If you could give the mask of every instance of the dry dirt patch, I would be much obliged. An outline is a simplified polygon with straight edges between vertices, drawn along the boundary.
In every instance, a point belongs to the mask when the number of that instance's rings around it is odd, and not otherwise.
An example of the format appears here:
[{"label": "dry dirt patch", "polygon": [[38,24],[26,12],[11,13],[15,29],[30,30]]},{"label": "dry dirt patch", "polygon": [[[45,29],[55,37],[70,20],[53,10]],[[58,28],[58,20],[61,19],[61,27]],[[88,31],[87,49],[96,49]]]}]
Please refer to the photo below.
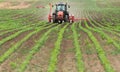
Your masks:
[{"label": "dry dirt patch", "polygon": [[0,9],[21,9],[30,7],[31,4],[30,4],[26,2],[21,2],[17,5],[13,5],[13,3],[11,2],[1,2],[0,5]]}]

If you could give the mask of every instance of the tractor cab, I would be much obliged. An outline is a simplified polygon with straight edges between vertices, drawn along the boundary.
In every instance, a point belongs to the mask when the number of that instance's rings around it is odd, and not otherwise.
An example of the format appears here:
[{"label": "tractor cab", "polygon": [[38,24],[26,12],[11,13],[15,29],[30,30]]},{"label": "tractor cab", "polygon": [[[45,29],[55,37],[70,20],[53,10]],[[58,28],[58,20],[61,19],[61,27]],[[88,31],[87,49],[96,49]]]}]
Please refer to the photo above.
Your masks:
[{"label": "tractor cab", "polygon": [[56,4],[56,11],[67,11],[67,6],[64,4]]},{"label": "tractor cab", "polygon": [[67,11],[67,7],[68,7],[67,3],[59,3],[55,5],[56,7],[55,12],[53,14],[53,22],[55,23],[56,22],[60,22],[60,23],[64,21],[65,22],[69,22],[69,12]]},{"label": "tractor cab", "polygon": [[59,3],[57,4],[56,5],[55,13],[59,12],[60,11],[64,12],[65,15],[68,14],[67,8],[70,8],[69,4],[68,6],[67,3]]}]

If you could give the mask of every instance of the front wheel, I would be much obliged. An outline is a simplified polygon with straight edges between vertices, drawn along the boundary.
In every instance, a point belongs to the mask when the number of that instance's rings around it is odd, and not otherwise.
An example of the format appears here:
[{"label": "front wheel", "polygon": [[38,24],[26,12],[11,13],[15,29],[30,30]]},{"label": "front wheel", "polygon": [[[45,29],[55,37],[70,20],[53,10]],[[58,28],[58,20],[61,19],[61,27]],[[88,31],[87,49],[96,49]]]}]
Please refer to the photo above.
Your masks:
[{"label": "front wheel", "polygon": [[58,20],[58,23],[61,24],[62,22],[62,20]]}]

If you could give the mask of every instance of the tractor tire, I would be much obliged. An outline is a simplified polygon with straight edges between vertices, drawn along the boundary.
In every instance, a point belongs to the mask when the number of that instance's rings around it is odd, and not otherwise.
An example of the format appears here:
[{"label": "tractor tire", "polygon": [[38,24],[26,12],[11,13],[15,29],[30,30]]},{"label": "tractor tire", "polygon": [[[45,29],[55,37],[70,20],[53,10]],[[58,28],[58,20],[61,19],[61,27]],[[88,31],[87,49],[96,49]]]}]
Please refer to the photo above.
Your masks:
[{"label": "tractor tire", "polygon": [[62,24],[62,20],[60,20],[59,19],[58,24]]},{"label": "tractor tire", "polygon": [[65,15],[65,22],[69,22],[69,15]]},{"label": "tractor tire", "polygon": [[56,23],[56,15],[53,15],[53,23]]}]

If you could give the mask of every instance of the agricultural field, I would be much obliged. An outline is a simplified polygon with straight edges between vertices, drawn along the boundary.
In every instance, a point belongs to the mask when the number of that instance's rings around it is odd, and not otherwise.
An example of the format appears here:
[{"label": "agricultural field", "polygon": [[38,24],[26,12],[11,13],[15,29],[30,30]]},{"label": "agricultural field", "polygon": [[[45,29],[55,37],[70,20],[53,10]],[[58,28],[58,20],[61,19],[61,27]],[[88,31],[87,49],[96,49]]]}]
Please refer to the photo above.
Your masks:
[{"label": "agricultural field", "polygon": [[[120,72],[120,0],[0,0],[0,72]],[[61,2],[59,1],[66,2],[71,6],[69,10],[69,14],[74,14],[75,18],[84,18],[88,20],[80,20],[76,21],[73,23],[64,23],[60,24],[56,23],[48,23],[47,18],[50,9],[49,7],[49,3],[56,4],[54,3]],[[39,6],[39,8],[35,7]]]}]

